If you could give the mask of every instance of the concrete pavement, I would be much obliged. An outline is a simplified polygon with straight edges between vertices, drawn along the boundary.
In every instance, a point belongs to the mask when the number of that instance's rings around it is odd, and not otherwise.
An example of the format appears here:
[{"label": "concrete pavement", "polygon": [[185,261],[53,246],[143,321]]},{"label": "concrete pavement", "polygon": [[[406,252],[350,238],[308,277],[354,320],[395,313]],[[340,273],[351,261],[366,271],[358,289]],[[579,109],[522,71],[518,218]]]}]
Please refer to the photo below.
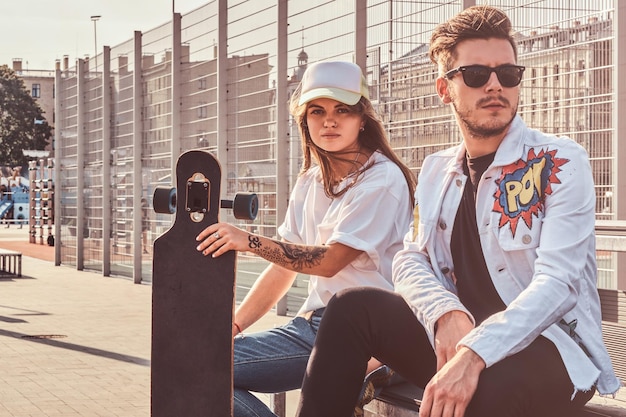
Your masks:
[{"label": "concrete pavement", "polygon": [[[35,257],[39,253],[43,259],[52,248],[36,244],[28,244],[24,253],[21,278],[0,278],[0,417],[88,417],[92,416],[131,417],[150,417],[151,285],[135,285],[128,279],[102,276],[97,273],[80,271],[64,266],[55,267],[53,262]],[[27,230],[12,226],[8,229],[0,226],[0,248],[16,250],[16,243],[28,242]],[[289,318],[270,313],[252,327],[251,331],[285,323]],[[288,395],[288,416],[294,411],[297,392]]]}]

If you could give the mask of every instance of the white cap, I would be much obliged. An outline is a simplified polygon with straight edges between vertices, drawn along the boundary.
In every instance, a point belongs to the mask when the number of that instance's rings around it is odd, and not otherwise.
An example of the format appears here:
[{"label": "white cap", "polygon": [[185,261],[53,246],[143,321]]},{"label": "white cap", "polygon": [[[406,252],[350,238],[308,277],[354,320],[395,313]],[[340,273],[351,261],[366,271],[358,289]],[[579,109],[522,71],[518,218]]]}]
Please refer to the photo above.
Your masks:
[{"label": "white cap", "polygon": [[328,98],[333,99],[348,105],[354,105],[360,100],[361,96],[369,99],[368,87],[365,79],[362,74],[361,69],[358,65],[345,61],[325,61],[316,63],[309,65],[304,74],[301,83],[301,96],[299,100],[299,106],[318,98]]}]

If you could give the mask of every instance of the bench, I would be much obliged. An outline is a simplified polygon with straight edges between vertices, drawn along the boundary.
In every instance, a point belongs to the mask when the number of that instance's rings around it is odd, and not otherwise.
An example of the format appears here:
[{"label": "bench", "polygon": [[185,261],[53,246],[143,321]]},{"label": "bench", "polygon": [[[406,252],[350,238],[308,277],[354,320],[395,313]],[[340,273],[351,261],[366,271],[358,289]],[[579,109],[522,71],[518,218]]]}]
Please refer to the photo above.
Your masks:
[{"label": "bench", "polygon": [[[387,388],[378,397],[365,407],[364,417],[418,417],[419,409],[419,405],[421,401],[423,390],[415,386],[408,383],[401,383]],[[616,399],[601,397],[596,395],[584,408],[578,416],[569,416],[572,417],[626,417],[626,402]]]},{"label": "bench", "polygon": [[0,276],[13,276],[22,277],[22,253],[15,251],[3,249],[0,249]]}]

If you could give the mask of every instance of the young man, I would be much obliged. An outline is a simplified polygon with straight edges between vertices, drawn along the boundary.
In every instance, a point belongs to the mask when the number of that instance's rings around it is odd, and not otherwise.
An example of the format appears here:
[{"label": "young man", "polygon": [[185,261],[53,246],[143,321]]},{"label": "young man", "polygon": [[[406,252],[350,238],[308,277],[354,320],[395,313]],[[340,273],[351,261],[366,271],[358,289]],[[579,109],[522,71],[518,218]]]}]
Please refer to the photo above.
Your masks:
[{"label": "young man", "polygon": [[475,5],[434,29],[429,52],[440,73],[435,85],[441,100],[452,108],[463,137],[460,145],[426,158],[418,182],[415,223],[405,238],[404,249],[395,256],[393,271],[395,293],[369,289],[354,289],[338,293],[327,305],[304,381],[298,416],[351,416],[369,357],[376,357],[409,381],[425,388],[420,417],[527,416],[570,416],[590,399],[596,389],[604,395],[617,392],[619,384],[602,341],[600,307],[596,286],[595,240],[595,193],[586,151],[570,139],[551,136],[527,128],[517,113],[523,67],[517,65],[517,53],[509,19],[500,9]]}]

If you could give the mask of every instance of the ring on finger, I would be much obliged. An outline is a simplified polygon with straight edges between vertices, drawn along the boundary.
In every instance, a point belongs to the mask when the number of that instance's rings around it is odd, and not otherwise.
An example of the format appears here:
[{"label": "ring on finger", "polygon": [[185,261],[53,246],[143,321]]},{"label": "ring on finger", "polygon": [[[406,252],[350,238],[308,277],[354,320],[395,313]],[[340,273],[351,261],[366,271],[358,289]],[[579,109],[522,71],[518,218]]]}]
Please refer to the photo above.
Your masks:
[{"label": "ring on finger", "polygon": [[215,232],[215,234],[214,232],[212,236],[216,239],[215,240],[221,239],[219,238],[221,237],[219,233],[219,232]]}]

